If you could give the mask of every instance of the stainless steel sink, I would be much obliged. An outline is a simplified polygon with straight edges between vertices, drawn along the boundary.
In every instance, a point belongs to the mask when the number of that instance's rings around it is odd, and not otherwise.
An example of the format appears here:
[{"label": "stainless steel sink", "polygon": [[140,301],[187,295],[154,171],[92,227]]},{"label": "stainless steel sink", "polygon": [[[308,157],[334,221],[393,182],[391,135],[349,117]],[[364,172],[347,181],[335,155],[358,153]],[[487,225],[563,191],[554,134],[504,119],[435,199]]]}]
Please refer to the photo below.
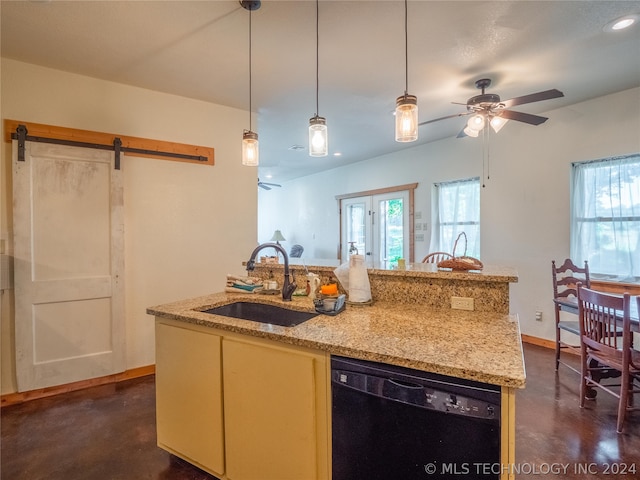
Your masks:
[{"label": "stainless steel sink", "polygon": [[264,323],[287,327],[292,327],[300,324],[318,315],[318,312],[302,312],[268,304],[248,302],[235,302],[202,311],[206,313],[218,315]]}]

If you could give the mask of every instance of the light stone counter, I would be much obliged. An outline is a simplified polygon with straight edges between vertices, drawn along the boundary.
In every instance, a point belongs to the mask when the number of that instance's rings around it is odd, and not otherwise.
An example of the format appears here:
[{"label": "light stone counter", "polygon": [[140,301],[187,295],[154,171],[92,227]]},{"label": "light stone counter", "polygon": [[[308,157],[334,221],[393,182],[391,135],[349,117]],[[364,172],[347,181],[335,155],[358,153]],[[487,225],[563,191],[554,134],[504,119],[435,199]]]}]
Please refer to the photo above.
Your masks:
[{"label": "light stone counter", "polygon": [[279,305],[302,311],[314,311],[313,302],[306,297],[294,297],[292,302],[283,302],[281,297],[253,294],[218,293],[148,308],[147,313],[158,317],[167,318],[324,351],[332,354],[396,365],[507,387],[523,388],[525,384],[525,372],[519,326],[517,316],[497,312],[432,309],[426,305],[375,301],[372,306],[347,305],[346,310],[337,316],[319,315],[296,327],[283,327],[204,313],[203,310],[240,300]]},{"label": "light stone counter", "polygon": [[[438,269],[435,264],[412,263],[404,270],[368,269],[371,291],[374,301],[388,303],[396,305],[405,304],[421,305],[430,309],[447,309],[451,307],[451,296],[474,298],[474,311],[509,313],[509,284],[518,282],[518,272],[510,267],[486,265],[482,271],[454,271]],[[319,274],[323,284],[336,281],[334,272],[336,265],[304,265],[291,263],[290,268],[293,278],[299,286],[304,286],[306,270]],[[250,274],[264,279],[271,278],[281,282],[284,268],[282,264],[255,264],[255,271]]]}]

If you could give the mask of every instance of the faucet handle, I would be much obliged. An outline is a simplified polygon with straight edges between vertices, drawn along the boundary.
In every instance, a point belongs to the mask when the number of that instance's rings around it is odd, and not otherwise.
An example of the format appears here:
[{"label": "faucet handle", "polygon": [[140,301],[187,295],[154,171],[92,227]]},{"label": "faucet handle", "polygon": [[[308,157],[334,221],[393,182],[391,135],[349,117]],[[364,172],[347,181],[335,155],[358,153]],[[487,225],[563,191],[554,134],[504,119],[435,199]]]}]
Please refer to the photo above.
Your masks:
[{"label": "faucet handle", "polygon": [[287,283],[285,279],[285,284],[283,285],[282,292],[282,296],[283,300],[288,301],[292,299],[293,292],[297,289],[297,285],[295,281],[288,283]]}]

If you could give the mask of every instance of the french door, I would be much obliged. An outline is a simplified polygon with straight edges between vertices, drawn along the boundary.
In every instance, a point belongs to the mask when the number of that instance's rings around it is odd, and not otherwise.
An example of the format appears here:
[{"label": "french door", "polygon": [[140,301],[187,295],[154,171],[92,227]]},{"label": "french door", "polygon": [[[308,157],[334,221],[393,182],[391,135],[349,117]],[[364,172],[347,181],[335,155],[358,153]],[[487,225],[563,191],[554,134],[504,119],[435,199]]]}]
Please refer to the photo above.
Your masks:
[{"label": "french door", "polygon": [[376,268],[392,268],[397,265],[398,258],[410,259],[409,192],[405,190],[359,197],[341,199],[341,247],[341,257],[344,261],[349,258],[350,249],[364,255],[368,266]]}]

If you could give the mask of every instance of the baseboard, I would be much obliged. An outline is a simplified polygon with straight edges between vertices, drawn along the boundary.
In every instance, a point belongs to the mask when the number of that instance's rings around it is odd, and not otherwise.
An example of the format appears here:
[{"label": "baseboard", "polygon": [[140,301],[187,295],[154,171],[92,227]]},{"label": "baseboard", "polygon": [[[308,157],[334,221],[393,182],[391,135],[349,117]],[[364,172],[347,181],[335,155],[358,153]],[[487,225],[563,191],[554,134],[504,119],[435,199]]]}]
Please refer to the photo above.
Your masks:
[{"label": "baseboard", "polygon": [[22,392],[11,393],[0,396],[0,407],[18,404],[37,399],[47,397],[97,386],[115,383],[154,374],[155,372],[155,365],[149,365],[132,369],[116,374],[85,380],[62,385]]},{"label": "baseboard", "polygon": [[525,334],[521,334],[522,342],[524,343],[531,344],[555,350],[555,341],[545,339]]},{"label": "baseboard", "polygon": [[[555,350],[555,341],[541,338],[524,334],[521,334],[522,342],[525,343],[539,346],[550,349]],[[561,348],[563,353],[575,355],[579,356],[580,354],[578,350],[576,350],[580,348],[575,346],[571,348],[565,346]]]}]

